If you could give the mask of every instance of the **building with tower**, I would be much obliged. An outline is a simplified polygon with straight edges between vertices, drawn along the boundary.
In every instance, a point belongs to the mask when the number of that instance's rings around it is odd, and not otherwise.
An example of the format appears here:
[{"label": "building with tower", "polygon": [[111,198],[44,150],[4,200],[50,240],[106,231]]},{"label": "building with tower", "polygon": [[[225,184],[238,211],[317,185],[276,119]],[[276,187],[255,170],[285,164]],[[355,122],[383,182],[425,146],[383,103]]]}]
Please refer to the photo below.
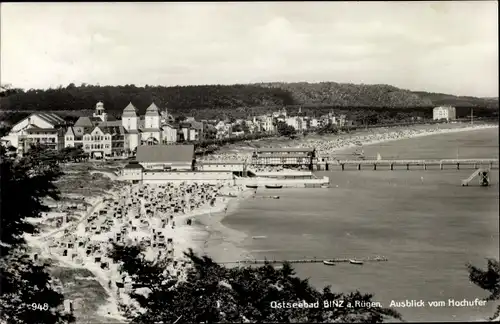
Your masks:
[{"label": "building with tower", "polygon": [[101,119],[101,121],[106,121],[108,120],[107,115],[106,111],[105,113],[104,105],[102,102],[98,102],[96,105],[96,109],[94,113],[93,112],[93,117]]},{"label": "building with tower", "polygon": [[65,147],[80,147],[92,157],[103,157],[127,155],[135,151],[140,145],[155,145],[168,144],[177,142],[177,128],[171,124],[167,123],[173,118],[168,113],[166,109],[162,112],[154,102],[147,108],[144,115],[140,116],[136,107],[130,102],[124,109],[122,113],[121,120],[113,120],[107,115],[103,102],[98,102],[92,117],[80,117],[73,126],[68,128],[65,137]]},{"label": "building with tower", "polygon": [[105,111],[103,102],[98,102],[92,117],[80,117],[73,126],[68,127],[65,136],[65,147],[80,147],[92,157],[101,158],[105,157],[126,155],[128,151],[128,145],[127,134],[119,120],[111,120]]},{"label": "building with tower", "polygon": [[128,146],[131,151],[134,151],[139,145],[158,145],[176,142],[177,139],[175,135],[177,131],[172,125],[167,123],[168,117],[168,113],[166,109],[160,115],[160,110],[154,102],[146,109],[144,116],[139,116],[137,112],[137,108],[131,103],[128,104],[123,111],[122,116],[122,125],[128,134]]}]

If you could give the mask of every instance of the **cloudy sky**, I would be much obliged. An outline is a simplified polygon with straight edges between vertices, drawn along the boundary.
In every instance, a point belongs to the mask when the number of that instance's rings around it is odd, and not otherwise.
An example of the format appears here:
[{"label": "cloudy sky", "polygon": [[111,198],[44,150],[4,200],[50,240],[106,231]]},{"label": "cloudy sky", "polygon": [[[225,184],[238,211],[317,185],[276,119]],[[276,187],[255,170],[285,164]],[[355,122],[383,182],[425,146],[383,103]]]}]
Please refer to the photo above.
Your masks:
[{"label": "cloudy sky", "polygon": [[24,88],[48,88],[71,83],[157,85],[226,84],[278,81],[292,82],[305,81],[311,82],[328,81],[372,84],[377,83],[389,84],[408,89],[478,96],[498,96],[498,4],[494,1],[458,1],[454,2],[344,2],[336,2],[158,3],[55,3],[25,4],[19,3],[1,4],[0,55],[1,60],[0,81]]}]

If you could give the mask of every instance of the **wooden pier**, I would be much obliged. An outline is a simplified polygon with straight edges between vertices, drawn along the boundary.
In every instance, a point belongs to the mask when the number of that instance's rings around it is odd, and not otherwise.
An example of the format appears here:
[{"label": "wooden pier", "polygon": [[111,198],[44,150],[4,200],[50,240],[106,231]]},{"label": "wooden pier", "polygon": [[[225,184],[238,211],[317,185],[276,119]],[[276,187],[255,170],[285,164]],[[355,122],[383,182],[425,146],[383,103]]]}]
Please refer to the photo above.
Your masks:
[{"label": "wooden pier", "polygon": [[237,261],[226,262],[222,262],[219,264],[264,264],[268,263],[268,264],[299,263],[321,263],[325,261],[340,263],[350,262],[352,260],[367,262],[384,262],[389,260],[384,257],[370,257],[368,258],[336,258],[324,259],[320,258],[306,259],[284,260],[254,259],[249,259]]},{"label": "wooden pier", "polygon": [[454,169],[460,170],[460,167],[468,169],[477,169],[481,167],[488,167],[490,170],[499,168],[499,159],[443,159],[439,160],[328,160],[324,162],[317,162],[317,170],[340,170],[345,171],[346,169],[351,170],[371,170],[376,171],[377,169],[394,170],[426,170],[431,167],[441,170],[450,169],[450,165]]}]

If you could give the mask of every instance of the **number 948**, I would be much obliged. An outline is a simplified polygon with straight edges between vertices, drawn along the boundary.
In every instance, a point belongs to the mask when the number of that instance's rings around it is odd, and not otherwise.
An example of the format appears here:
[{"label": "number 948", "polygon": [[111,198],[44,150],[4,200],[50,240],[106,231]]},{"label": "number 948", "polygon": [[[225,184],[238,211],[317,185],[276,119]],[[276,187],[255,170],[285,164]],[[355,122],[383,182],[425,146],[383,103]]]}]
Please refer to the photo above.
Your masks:
[{"label": "number 948", "polygon": [[37,303],[33,303],[27,306],[31,310],[47,311],[49,308],[48,304],[47,303],[41,304]]}]

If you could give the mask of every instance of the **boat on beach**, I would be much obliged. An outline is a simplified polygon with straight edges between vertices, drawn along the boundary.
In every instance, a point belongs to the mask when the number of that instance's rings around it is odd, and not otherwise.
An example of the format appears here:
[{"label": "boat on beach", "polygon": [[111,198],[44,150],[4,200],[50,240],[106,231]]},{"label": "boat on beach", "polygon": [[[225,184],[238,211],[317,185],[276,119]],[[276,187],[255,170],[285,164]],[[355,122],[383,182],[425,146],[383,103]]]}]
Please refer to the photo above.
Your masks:
[{"label": "boat on beach", "polygon": [[359,265],[363,265],[363,261],[351,259],[350,258],[349,263]]},{"label": "boat on beach", "polygon": [[284,187],[281,185],[265,185],[265,188],[270,189],[280,189]]},{"label": "boat on beach", "polygon": [[258,185],[246,185],[247,188],[256,189],[258,188]]},{"label": "boat on beach", "polygon": [[335,266],[335,263],[331,261],[324,260],[323,263],[324,265],[331,266]]}]

